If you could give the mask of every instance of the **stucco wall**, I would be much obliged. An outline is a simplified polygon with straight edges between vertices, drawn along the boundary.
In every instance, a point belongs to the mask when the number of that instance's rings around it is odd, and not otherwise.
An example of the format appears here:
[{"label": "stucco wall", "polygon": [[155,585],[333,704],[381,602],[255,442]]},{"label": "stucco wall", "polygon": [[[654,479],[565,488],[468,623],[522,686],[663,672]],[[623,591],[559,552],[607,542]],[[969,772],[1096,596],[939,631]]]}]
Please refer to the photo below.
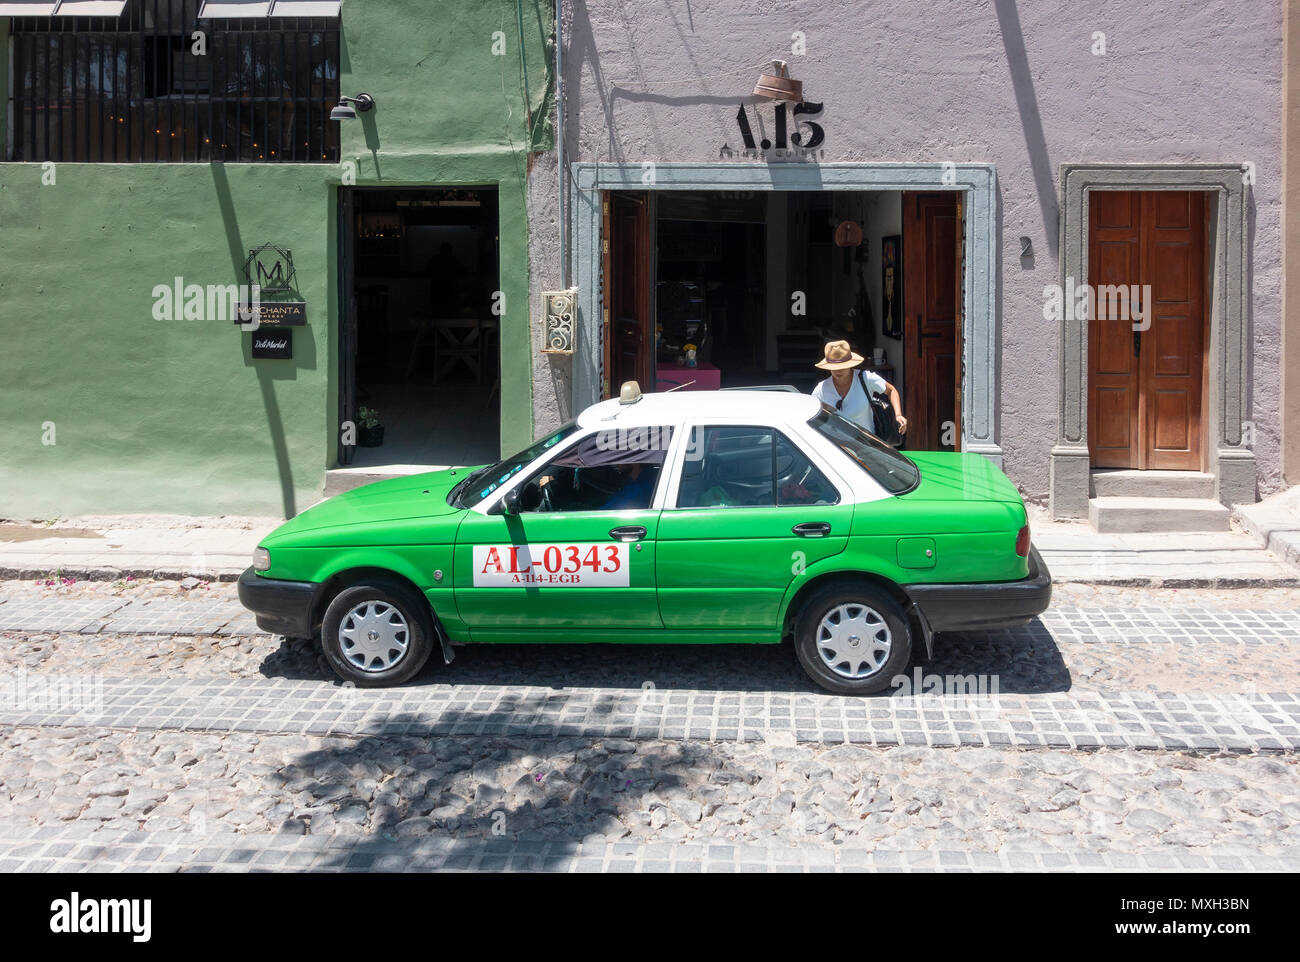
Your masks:
[{"label": "stucco wall", "polygon": [[[147,511],[290,515],[317,500],[337,448],[338,189],[348,177],[358,186],[491,184],[499,187],[502,291],[502,447],[516,449],[532,436],[525,181],[529,150],[551,145],[549,83],[553,17],[551,0],[493,0],[433,6],[420,0],[344,3],[340,72],[343,94],[372,93],[378,107],[343,124],[340,165],[204,164],[59,164],[53,185],[42,186],[41,164],[0,163],[0,489],[0,517],[40,518],[86,512]],[[291,248],[309,325],[295,331],[293,360],[251,360],[248,335],[226,321],[154,321],[152,289],[176,276],[197,284],[240,284],[248,249],[270,241]],[[42,444],[46,421],[55,422],[55,445]],[[520,8],[527,55],[527,86],[521,58]],[[498,30],[504,37],[504,56],[492,52]]]},{"label": "stucco wall", "polygon": [[[1043,287],[1057,283],[1058,166],[1065,162],[1169,163],[1207,161],[1254,164],[1254,185],[1247,202],[1251,249],[1251,417],[1255,423],[1260,487],[1264,494],[1280,486],[1279,404],[1282,5],[1270,2],[1231,4],[1183,0],[1143,3],[886,3],[873,0],[813,0],[776,4],[754,0],[697,0],[647,5],[592,0],[565,4],[566,153],[569,161],[716,161],[722,143],[737,147],[736,107],[749,98],[761,62],[780,56],[804,84],[805,100],[823,101],[827,161],[985,162],[997,167],[1000,213],[1001,382],[998,431],[1007,470],[1031,498],[1047,497],[1048,454],[1057,434],[1056,328],[1043,318]],[[533,261],[538,273],[556,275],[554,228],[533,221]],[[1021,234],[1033,240],[1033,263],[1019,259]],[[791,34],[805,35],[806,55],[791,53]],[[535,412],[539,431],[549,416],[540,404]],[[1095,55],[1099,32],[1105,34],[1105,54]]]}]

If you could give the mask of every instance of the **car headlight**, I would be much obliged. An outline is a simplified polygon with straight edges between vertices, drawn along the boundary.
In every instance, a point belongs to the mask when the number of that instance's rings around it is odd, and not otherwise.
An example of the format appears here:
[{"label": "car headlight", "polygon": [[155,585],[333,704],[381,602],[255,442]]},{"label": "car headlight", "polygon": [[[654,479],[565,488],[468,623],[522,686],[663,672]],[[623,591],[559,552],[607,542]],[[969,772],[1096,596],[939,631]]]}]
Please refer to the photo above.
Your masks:
[{"label": "car headlight", "polygon": [[260,546],[255,549],[253,556],[253,561],[252,566],[255,571],[265,571],[269,569],[271,565],[269,551],[265,548]]}]

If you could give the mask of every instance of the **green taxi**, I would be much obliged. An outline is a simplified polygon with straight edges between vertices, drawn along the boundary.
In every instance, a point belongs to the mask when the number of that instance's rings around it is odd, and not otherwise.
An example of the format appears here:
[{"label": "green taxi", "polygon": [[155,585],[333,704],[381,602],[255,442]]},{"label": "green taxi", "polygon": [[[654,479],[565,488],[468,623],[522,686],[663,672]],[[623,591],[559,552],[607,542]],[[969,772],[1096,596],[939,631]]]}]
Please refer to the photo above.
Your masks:
[{"label": "green taxi", "polygon": [[816,684],[836,693],[867,694],[886,689],[922,646],[931,655],[934,632],[1008,626],[1029,622],[1050,604],[1051,577],[1030,540],[1024,503],[1007,477],[982,455],[919,451],[904,456],[805,394],[759,390],[642,394],[630,383],[620,397],[599,403],[513,457],[476,469],[456,468],[379,482],[325,500],[264,537],[239,582],[239,597],[264,630],[293,637],[317,637],[337,675],[358,686],[397,686],[413,677],[436,649],[450,663],[456,645],[489,643],[774,644],[791,637],[799,662]]}]

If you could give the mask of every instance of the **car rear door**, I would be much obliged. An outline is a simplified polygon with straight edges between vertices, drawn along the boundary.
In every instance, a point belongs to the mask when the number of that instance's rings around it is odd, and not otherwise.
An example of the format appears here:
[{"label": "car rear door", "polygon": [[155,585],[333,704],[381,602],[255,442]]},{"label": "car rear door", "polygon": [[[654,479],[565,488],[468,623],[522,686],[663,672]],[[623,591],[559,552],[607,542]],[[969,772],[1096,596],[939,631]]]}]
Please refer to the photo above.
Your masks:
[{"label": "car rear door", "polygon": [[701,422],[687,426],[690,432],[672,470],[673,477],[659,523],[657,572],[659,609],[666,629],[709,629],[722,639],[728,630],[776,629],[781,600],[794,577],[810,564],[845,550],[853,513],[852,501],[821,456],[796,442],[794,435],[771,426]]}]

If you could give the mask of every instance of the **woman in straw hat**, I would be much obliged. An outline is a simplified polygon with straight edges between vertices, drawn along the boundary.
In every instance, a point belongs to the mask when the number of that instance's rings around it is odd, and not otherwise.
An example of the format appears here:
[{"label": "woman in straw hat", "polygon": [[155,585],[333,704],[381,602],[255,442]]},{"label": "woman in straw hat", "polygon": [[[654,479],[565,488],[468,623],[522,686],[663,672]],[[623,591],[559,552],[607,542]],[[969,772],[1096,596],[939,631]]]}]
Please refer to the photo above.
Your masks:
[{"label": "woman in straw hat", "polygon": [[816,385],[811,394],[825,405],[873,434],[880,434],[875,423],[868,393],[885,393],[891,403],[900,433],[906,433],[907,421],[901,411],[901,402],[897,389],[874,371],[854,371],[865,359],[852,351],[849,342],[841,340],[827,343],[824,349],[824,359],[816,363],[815,367],[829,372],[830,376]]}]

